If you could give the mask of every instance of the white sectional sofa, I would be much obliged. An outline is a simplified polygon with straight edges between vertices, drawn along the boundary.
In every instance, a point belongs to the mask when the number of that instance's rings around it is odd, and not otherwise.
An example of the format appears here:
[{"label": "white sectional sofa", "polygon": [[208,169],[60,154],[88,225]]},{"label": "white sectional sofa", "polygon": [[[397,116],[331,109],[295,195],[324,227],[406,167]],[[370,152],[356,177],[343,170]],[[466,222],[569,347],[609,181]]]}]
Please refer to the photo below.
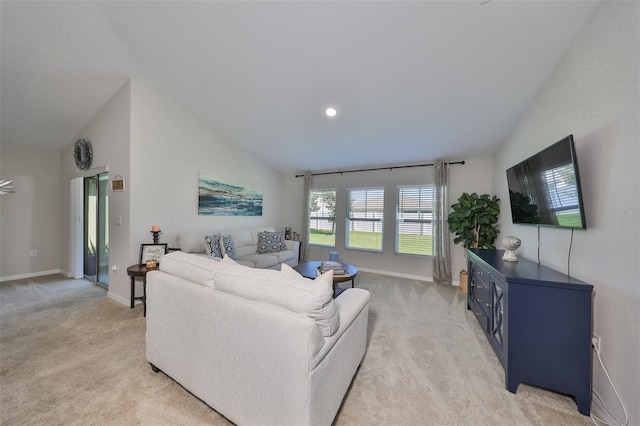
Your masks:
[{"label": "white sectional sofa", "polygon": [[299,259],[299,253],[300,245],[299,241],[287,240],[284,241],[285,245],[284,250],[267,253],[258,253],[259,243],[260,245],[259,236],[261,232],[276,232],[273,227],[263,227],[250,229],[245,228],[226,231],[210,232],[184,232],[177,235],[177,246],[184,252],[208,256],[205,237],[218,234],[230,236],[235,254],[232,256],[236,262],[242,265],[256,268],[273,269],[280,270],[282,262],[292,267],[297,266]]},{"label": "white sectional sofa", "polygon": [[160,270],[147,274],[146,358],[154,370],[163,372],[228,419],[239,425],[275,425],[279,426],[328,425],[332,423],[366,351],[370,293],[363,289],[346,289],[337,299],[332,298],[332,276],[322,276],[314,280],[303,278],[286,265],[287,272],[249,268],[234,264],[227,259],[218,261],[182,252],[174,252],[160,258]]}]

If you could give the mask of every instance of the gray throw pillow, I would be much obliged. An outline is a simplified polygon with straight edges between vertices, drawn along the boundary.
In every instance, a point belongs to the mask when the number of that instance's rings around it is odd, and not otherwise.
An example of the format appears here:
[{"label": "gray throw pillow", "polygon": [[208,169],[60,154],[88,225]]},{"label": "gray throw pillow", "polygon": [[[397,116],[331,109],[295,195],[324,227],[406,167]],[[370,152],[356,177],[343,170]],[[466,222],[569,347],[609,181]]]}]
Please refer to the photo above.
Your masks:
[{"label": "gray throw pillow", "polygon": [[259,233],[258,237],[257,254],[271,253],[279,252],[285,250],[285,242],[284,231],[274,232],[264,231]]}]

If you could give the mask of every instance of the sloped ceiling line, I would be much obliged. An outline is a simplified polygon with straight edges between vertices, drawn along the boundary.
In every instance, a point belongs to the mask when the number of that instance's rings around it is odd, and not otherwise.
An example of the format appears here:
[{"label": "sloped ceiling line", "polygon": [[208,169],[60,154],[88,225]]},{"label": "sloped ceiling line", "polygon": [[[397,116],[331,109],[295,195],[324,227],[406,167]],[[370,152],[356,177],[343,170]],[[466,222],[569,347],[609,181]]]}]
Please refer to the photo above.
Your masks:
[{"label": "sloped ceiling line", "polygon": [[[400,164],[436,158],[487,157],[502,143],[599,2],[575,0],[559,2],[455,2],[437,1],[415,2],[209,2],[70,2],[1,2],[1,141],[62,150],[129,78],[143,78],[216,131],[281,171],[320,170],[364,168],[379,164]],[[330,120],[322,113],[329,104],[337,107],[338,115]]]}]

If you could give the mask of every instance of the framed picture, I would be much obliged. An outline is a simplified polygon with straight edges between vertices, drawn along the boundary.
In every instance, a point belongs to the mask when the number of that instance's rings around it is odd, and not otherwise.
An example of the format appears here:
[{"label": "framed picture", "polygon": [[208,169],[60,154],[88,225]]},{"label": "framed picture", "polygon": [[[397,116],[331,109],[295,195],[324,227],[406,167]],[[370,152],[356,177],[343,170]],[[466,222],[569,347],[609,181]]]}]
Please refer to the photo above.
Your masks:
[{"label": "framed picture", "polygon": [[123,177],[119,175],[117,175],[111,182],[111,190],[114,191],[124,191],[125,189],[125,182]]},{"label": "framed picture", "polygon": [[260,189],[253,189],[229,183],[221,182],[214,178],[207,177],[200,175],[199,181],[198,215],[242,216],[262,216],[263,198],[263,191]]},{"label": "framed picture", "polygon": [[140,251],[139,265],[146,265],[147,260],[154,260],[159,263],[159,258],[163,255],[167,253],[167,243],[161,243],[157,244],[141,244]]}]

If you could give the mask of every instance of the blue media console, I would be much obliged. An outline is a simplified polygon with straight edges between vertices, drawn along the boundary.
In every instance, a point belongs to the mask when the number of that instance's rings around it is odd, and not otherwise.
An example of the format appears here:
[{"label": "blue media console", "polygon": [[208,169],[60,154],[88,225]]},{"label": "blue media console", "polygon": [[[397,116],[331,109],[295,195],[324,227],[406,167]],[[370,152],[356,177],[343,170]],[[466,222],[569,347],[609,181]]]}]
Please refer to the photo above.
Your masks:
[{"label": "blue media console", "polygon": [[517,262],[502,261],[504,250],[468,249],[468,275],[469,279],[467,308],[473,311],[505,371],[506,389],[515,394],[519,383],[525,383],[572,396],[575,400],[580,414],[589,415],[591,402],[592,332],[592,300],[593,286],[546,267],[522,258]]}]

